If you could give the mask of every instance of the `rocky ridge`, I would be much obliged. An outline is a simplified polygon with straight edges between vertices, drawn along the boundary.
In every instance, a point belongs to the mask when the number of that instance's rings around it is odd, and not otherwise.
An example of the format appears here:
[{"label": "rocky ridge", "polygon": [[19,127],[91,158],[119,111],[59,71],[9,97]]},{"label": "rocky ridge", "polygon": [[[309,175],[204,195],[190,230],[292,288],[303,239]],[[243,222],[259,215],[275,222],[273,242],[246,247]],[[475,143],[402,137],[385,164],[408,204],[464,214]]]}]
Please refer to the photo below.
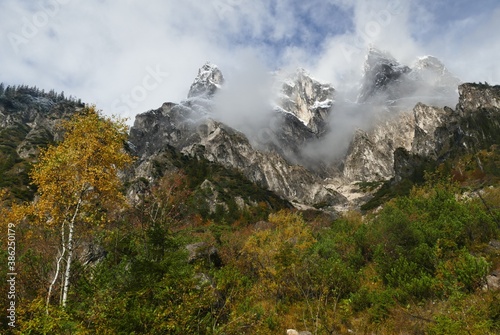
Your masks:
[{"label": "rocky ridge", "polygon": [[366,194],[354,186],[360,182],[378,182],[394,178],[399,180],[414,170],[410,165],[419,164],[426,159],[441,160],[458,146],[467,147],[468,141],[456,142],[464,133],[463,121],[471,110],[498,108],[498,96],[495,88],[480,89],[470,84],[461,85],[458,90],[460,97],[456,110],[446,107],[438,107],[418,103],[412,108],[397,106],[391,102],[411,95],[416,86],[431,88],[440,92],[454,93],[457,88],[451,88],[458,80],[450,74],[439,60],[429,56],[420,59],[411,67],[402,65],[385,53],[372,50],[367,59],[365,80],[360,93],[361,106],[366,106],[375,110],[371,128],[357,130],[344,157],[325,168],[311,168],[302,154],[307,144],[323,137],[329,130],[331,112],[335,113],[334,88],[330,85],[318,82],[301,69],[290,75],[280,78],[279,92],[268,127],[260,138],[253,138],[215,119],[212,113],[216,106],[212,99],[224,82],[222,74],[215,65],[205,64],[194,81],[187,100],[177,103],[165,103],[161,108],[138,115],[131,131],[131,141],[140,159],[137,175],[151,179],[150,167],[152,158],[166,145],[171,145],[186,155],[201,157],[226,167],[239,169],[250,180],[297,204],[342,208],[366,199]]},{"label": "rocky ridge", "polygon": [[[268,150],[261,150],[254,148],[247,137],[242,133],[214,119],[205,113],[206,109],[200,108],[189,99],[178,104],[172,103],[165,103],[161,108],[138,115],[130,133],[130,141],[139,160],[136,176],[145,178],[152,179],[151,162],[164,146],[169,145],[174,147],[184,154],[195,157],[201,157],[229,168],[235,168],[241,171],[250,180],[293,202],[303,203],[312,205],[318,203],[334,203],[345,200],[341,195],[325,188],[321,179],[302,166],[291,163],[275,150],[271,150],[273,142],[271,140]],[[213,81],[203,81],[203,78],[210,78],[217,77],[200,70],[201,77],[196,78],[190,91],[203,92],[212,92]],[[276,132],[270,129],[272,136],[284,136],[283,131],[287,127],[282,127]],[[213,65],[203,67],[217,72],[218,68]],[[285,118],[283,122],[292,122],[296,120]],[[203,89],[200,84],[205,83],[207,88]]]}]

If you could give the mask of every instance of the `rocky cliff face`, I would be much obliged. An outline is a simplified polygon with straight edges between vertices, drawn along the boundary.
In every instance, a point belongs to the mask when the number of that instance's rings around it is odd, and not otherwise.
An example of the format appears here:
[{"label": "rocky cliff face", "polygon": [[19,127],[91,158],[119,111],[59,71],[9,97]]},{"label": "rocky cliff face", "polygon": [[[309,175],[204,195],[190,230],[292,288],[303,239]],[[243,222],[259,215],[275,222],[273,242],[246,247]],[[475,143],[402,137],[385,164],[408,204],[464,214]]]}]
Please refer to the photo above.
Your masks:
[{"label": "rocky cliff face", "polygon": [[334,89],[330,84],[321,83],[310,77],[304,69],[298,69],[295,73],[281,81],[281,86],[278,104],[279,108],[286,113],[290,113],[298,119],[315,134],[322,134],[327,130],[328,118],[333,102]]},{"label": "rocky cliff face", "polygon": [[39,151],[39,145],[48,143],[59,138],[60,134],[55,128],[60,120],[68,117],[81,107],[69,101],[54,99],[44,96],[37,97],[21,91],[20,93],[16,93],[16,97],[0,99],[0,129],[5,133],[10,131],[18,134],[20,142],[16,144],[16,151],[20,158],[24,159],[36,157]]},{"label": "rocky cliff face", "polygon": [[401,64],[390,55],[384,52],[372,48],[368,53],[365,64],[365,73],[358,100],[360,104],[370,106],[375,112],[376,118],[371,127],[365,130],[357,130],[345,158],[343,175],[349,180],[359,180],[363,181],[386,180],[395,176],[394,153],[397,148],[401,148],[415,155],[437,157],[445,144],[441,134],[442,127],[453,120],[455,113],[449,108],[428,106],[419,101],[441,105],[458,100],[457,87],[459,80],[451,74],[439,60],[431,56],[422,57],[415,62],[412,67]]},{"label": "rocky cliff face", "polygon": [[413,172],[415,167],[429,160],[442,162],[449,158],[467,153],[472,153],[500,143],[500,86],[492,86],[481,84],[466,84],[458,86],[459,99],[454,111],[450,107],[440,108],[419,104],[414,108],[415,122],[415,132],[411,150],[395,155],[395,174],[396,180],[409,176]]},{"label": "rocky cliff face", "polygon": [[343,175],[350,181],[377,181],[389,179],[394,175],[394,160],[393,155],[395,150],[400,147],[410,150],[413,139],[413,133],[415,125],[415,120],[412,114],[408,112],[401,112],[394,115],[381,117],[375,124],[375,126],[368,130],[358,130],[355,134],[347,154],[344,161]]},{"label": "rocky cliff face", "polygon": [[458,91],[460,96],[460,100],[457,106],[457,110],[464,116],[468,114],[474,113],[474,111],[485,109],[490,109],[497,112],[500,108],[500,86],[490,86],[486,84],[464,84],[459,86]]},{"label": "rocky cliff face", "polygon": [[460,148],[469,152],[479,150],[500,143],[500,86],[491,86],[484,84],[464,84],[459,86],[460,99],[456,107],[457,118],[453,120],[442,135],[442,142],[447,144],[449,147]]},{"label": "rocky cliff face", "polygon": [[[244,134],[214,119],[202,109],[192,103],[192,98],[179,104],[167,103],[160,108],[137,116],[130,134],[130,141],[135,152],[140,159],[137,171],[139,176],[151,178],[151,161],[165,146],[170,145],[187,155],[201,157],[229,168],[235,168],[241,171],[250,180],[262,186],[291,201],[308,204],[325,203],[335,203],[344,200],[341,196],[332,191],[326,189],[319,178],[302,166],[291,163],[276,150],[271,150],[272,146],[266,149],[256,149]],[[200,81],[195,81],[190,91],[213,93],[213,82],[209,80],[200,85]],[[284,121],[285,125],[276,135],[283,134],[286,129],[291,129],[287,136],[297,136],[292,131],[299,129],[292,126],[298,119],[294,117]],[[204,73],[203,77],[212,78],[214,75]],[[211,65],[212,72],[217,68]]]},{"label": "rocky cliff face", "polygon": [[[429,157],[435,159],[437,158],[442,147],[440,131],[441,127],[446,127],[448,123],[452,122],[455,115],[454,111],[448,107],[442,108],[428,106],[421,103],[418,103],[413,110],[413,114],[415,123],[414,128],[413,141],[411,147],[411,152],[418,155]],[[404,148],[409,150],[409,148]]]}]

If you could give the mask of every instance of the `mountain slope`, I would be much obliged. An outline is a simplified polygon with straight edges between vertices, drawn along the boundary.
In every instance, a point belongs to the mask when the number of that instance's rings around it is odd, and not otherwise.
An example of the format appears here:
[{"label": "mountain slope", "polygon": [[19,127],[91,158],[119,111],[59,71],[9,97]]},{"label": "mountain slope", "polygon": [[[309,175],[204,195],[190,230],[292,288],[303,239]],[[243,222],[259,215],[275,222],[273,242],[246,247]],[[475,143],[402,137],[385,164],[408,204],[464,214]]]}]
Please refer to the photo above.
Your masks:
[{"label": "mountain slope", "polygon": [[55,125],[61,120],[68,117],[84,106],[79,100],[65,98],[63,94],[57,94],[53,91],[47,93],[34,87],[21,86],[4,88],[1,83],[2,88],[0,92],[0,188],[7,188],[11,190],[13,196],[18,199],[25,200],[30,200],[34,193],[29,181],[28,174],[30,163],[37,157],[40,148],[58,139],[60,135]]}]

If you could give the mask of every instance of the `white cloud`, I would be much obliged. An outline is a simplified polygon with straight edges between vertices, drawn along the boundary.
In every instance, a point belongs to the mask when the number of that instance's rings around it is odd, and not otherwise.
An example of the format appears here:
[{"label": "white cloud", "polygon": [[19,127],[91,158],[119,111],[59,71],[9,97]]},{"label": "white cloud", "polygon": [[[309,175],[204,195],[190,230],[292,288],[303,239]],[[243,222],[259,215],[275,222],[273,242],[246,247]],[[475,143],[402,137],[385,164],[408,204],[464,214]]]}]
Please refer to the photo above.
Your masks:
[{"label": "white cloud", "polygon": [[[448,21],[445,28],[440,23],[446,13],[418,1],[392,0],[381,1],[319,0],[304,2],[293,0],[255,0],[165,1],[45,0],[38,2],[13,0],[3,0],[0,4],[0,39],[2,46],[0,53],[0,80],[10,84],[36,85],[45,89],[54,89],[80,97],[86,102],[95,103],[107,113],[119,112],[132,118],[136,113],[160,106],[163,101],[179,101],[185,97],[198,68],[208,60],[218,64],[225,75],[244,64],[248,52],[256,54],[266,66],[303,66],[320,79],[333,82],[337,89],[353,87],[360,75],[366,46],[371,43],[389,51],[403,62],[409,62],[418,55],[431,53],[443,58],[448,67],[467,80],[483,80],[500,84],[500,71],[496,60],[500,50],[499,40],[494,34],[499,28],[499,12],[490,6],[468,18],[465,14],[460,20]],[[154,68],[165,74],[154,84],[144,86],[145,79]],[[128,109],[123,108],[123,96],[135,93],[135,99]],[[432,36],[432,31],[439,31],[439,36]],[[353,17],[344,17],[348,13],[353,13]]]},{"label": "white cloud", "polygon": [[464,81],[487,82],[491,84],[500,84],[500,65],[498,61],[500,53],[500,39],[498,39],[497,33],[500,29],[500,7],[498,8],[473,17],[469,17],[452,23],[446,32],[439,36],[434,37],[429,43],[429,49],[432,49],[456,75]]}]

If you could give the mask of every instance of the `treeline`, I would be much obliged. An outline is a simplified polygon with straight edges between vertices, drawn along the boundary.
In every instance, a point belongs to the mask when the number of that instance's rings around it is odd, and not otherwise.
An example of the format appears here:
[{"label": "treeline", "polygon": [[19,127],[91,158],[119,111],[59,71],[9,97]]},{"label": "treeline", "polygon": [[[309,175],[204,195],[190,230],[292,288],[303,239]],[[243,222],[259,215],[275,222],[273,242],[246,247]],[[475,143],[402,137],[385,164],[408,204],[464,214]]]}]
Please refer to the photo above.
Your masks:
[{"label": "treeline", "polygon": [[44,89],[40,89],[36,86],[20,85],[7,85],[6,87],[4,83],[0,83],[0,97],[11,98],[15,98],[24,95],[28,95],[34,97],[42,97],[47,98],[56,102],[63,101],[72,102],[82,106],[82,101],[72,96],[66,97],[64,91],[59,93],[52,89],[46,92]]}]

